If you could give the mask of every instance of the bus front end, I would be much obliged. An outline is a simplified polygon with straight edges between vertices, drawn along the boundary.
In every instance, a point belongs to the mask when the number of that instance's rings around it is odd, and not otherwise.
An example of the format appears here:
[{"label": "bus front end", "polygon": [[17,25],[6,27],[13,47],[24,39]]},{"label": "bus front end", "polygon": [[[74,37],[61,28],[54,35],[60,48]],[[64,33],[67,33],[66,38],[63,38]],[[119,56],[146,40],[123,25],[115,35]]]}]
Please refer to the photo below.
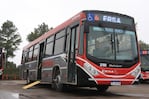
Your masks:
[{"label": "bus front end", "polygon": [[141,73],[140,80],[141,82],[145,81],[149,81],[149,50],[141,50],[140,52],[141,66],[140,64],[141,68]]},{"label": "bus front end", "polygon": [[[134,67],[129,69],[125,68],[111,68],[103,67],[98,69],[93,67],[95,67],[95,64],[92,65],[86,62],[85,64],[84,62],[84,68],[88,73],[90,76],[91,77],[87,79],[90,81],[92,81],[96,82],[97,85],[129,85],[134,84],[134,83],[139,81],[138,79],[140,75],[140,67],[136,65],[132,66]],[[103,63],[101,63],[102,64],[103,66]],[[97,65],[100,66],[101,66],[101,65]]]},{"label": "bus front end", "polygon": [[84,23],[84,39],[85,37],[84,44],[84,54],[85,54],[82,59],[81,57],[80,60],[82,64],[82,68],[89,76],[88,80],[91,81],[95,82],[98,86],[107,86],[106,87],[102,87],[100,88],[105,89],[111,85],[130,85],[135,83],[140,75],[141,70],[139,64],[140,66],[138,47],[137,42],[137,38],[136,34],[134,21],[133,18],[132,18],[128,16],[115,13],[107,12],[100,12],[94,11],[96,12],[86,12],[86,20]]}]

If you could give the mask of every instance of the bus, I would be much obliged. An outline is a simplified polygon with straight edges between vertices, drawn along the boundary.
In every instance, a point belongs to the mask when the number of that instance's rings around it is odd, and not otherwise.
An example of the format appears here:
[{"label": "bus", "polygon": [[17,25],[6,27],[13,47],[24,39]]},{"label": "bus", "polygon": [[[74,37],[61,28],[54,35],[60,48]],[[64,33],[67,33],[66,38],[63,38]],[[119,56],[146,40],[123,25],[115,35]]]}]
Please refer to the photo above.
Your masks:
[{"label": "bus", "polygon": [[141,71],[140,66],[140,62],[136,32],[134,18],[130,17],[130,16],[112,12],[101,11],[95,10],[84,10],[69,19],[60,25],[46,33],[41,36],[27,45],[23,48],[21,65],[22,77],[28,82],[39,80],[43,83],[50,83],[55,90],[62,90],[69,86],[84,87],[95,87],[98,91],[103,92],[107,90],[109,86],[116,85],[129,85],[133,84],[138,81],[139,76]]},{"label": "bus", "polygon": [[3,51],[3,48],[0,48],[0,81],[2,79],[3,71],[5,60],[5,55]]},{"label": "bus", "polygon": [[141,82],[149,80],[149,50],[142,50],[140,51],[141,63],[140,67],[141,65],[141,73],[140,80]]}]

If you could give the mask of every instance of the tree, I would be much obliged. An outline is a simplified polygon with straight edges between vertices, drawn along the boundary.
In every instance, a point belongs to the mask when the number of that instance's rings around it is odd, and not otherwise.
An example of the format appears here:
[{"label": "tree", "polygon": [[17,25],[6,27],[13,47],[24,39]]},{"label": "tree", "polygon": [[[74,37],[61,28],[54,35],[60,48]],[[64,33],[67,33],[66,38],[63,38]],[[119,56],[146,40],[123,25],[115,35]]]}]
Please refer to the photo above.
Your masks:
[{"label": "tree", "polygon": [[19,68],[16,66],[17,65],[12,62],[7,62],[7,63],[9,67],[4,67],[3,75],[4,73],[4,75],[8,75],[8,79],[15,79],[19,78]]},{"label": "tree", "polygon": [[140,50],[149,50],[149,44],[146,43],[140,40],[139,42]]},{"label": "tree", "polygon": [[6,62],[9,57],[13,58],[15,56],[14,51],[16,51],[18,49],[18,45],[20,45],[21,41],[21,37],[17,31],[17,29],[13,23],[14,22],[12,22],[8,20],[2,24],[0,32],[0,43],[3,48],[5,48],[6,54]]},{"label": "tree", "polygon": [[[34,32],[31,32],[31,33],[27,35],[27,40],[30,42],[34,40],[43,34],[49,31],[48,25],[47,25],[44,23],[40,24],[42,25],[38,25],[38,28],[34,28]],[[52,28],[51,27],[51,29],[52,29]]]}]

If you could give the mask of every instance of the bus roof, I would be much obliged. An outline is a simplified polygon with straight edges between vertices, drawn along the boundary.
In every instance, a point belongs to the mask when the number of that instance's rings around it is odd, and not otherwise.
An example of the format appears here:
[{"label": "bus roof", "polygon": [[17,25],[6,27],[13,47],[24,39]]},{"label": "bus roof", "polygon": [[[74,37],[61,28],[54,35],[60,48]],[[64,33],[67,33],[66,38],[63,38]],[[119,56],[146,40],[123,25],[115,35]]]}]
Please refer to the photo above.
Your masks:
[{"label": "bus roof", "polygon": [[66,28],[67,26],[73,22],[74,22],[81,19],[85,18],[85,14],[84,14],[81,12],[72,17],[70,19],[59,25],[53,29],[45,33],[33,41],[28,44],[28,45],[23,48],[23,50],[26,50],[32,46],[38,43],[39,43],[49,37],[49,36],[58,32],[62,29]]},{"label": "bus roof", "polygon": [[33,41],[28,44],[28,45],[23,48],[23,50],[26,50],[34,45],[39,43],[43,41],[51,35],[52,35],[60,31],[60,30],[65,28],[72,23],[81,19],[87,18],[86,17],[86,13],[90,12],[95,13],[100,13],[98,12],[103,13],[107,13],[113,15],[113,14],[116,15],[127,17],[131,18],[132,19],[134,18],[123,14],[112,12],[105,11],[93,10],[84,10],[82,11],[69,19],[60,25],[59,25],[55,28],[51,30],[46,33],[45,33]]}]

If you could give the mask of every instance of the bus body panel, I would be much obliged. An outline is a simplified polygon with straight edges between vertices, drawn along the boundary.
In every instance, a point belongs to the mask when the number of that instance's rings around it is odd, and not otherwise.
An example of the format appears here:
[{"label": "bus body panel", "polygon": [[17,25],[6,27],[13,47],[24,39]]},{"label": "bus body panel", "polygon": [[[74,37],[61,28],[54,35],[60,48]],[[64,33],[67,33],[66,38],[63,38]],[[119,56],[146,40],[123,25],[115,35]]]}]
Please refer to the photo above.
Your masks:
[{"label": "bus body panel", "polygon": [[37,79],[37,63],[38,62],[34,61],[32,62],[28,64],[27,64],[29,68],[28,69],[30,77],[31,82],[32,81],[36,81]]},{"label": "bus body panel", "polygon": [[48,58],[43,59],[42,66],[42,77],[41,81],[46,82],[52,83],[52,76],[53,68],[57,66],[57,68],[58,66],[61,72],[62,80],[63,83],[65,83],[67,82],[67,77],[66,73],[67,75],[67,70],[66,63],[64,57],[65,59],[65,54],[61,55],[60,55]]},{"label": "bus body panel", "polygon": [[36,81],[37,79],[37,68],[36,70],[37,66],[37,62],[35,61],[31,62],[29,62],[22,65],[21,66],[21,71],[23,72],[22,75],[23,78],[21,79],[26,79],[29,74],[29,79],[32,81]]}]

